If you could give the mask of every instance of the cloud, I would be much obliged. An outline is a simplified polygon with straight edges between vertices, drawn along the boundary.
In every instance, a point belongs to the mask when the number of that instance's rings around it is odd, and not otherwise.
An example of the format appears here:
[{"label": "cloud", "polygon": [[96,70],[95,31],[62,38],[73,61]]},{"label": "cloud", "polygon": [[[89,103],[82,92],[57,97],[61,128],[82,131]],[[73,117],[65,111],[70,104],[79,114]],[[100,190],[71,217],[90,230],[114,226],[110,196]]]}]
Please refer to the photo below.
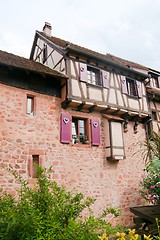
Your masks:
[{"label": "cloud", "polygon": [[94,0],[61,0],[57,1],[49,0],[44,1],[40,0],[30,1],[32,0],[25,1],[15,0],[13,3],[7,0],[0,5],[2,10],[0,26],[1,30],[0,43],[0,49],[25,54],[25,56],[29,56],[34,36],[35,30],[42,30],[45,20],[51,23],[53,27],[53,35],[102,53],[110,53],[123,58],[134,61],[153,68],[159,69],[160,63],[160,48],[159,43],[160,35],[159,31],[160,25],[159,11],[160,7],[160,1],[156,0],[152,1],[148,0],[98,0],[100,1]]}]

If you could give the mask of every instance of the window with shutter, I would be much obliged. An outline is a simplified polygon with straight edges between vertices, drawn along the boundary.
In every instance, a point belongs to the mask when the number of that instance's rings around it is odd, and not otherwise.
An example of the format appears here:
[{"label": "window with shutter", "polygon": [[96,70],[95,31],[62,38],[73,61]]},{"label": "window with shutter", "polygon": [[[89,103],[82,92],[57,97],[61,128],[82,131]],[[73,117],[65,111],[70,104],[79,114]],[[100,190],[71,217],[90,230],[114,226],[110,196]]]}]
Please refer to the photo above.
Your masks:
[{"label": "window with shutter", "polygon": [[108,116],[106,115],[104,122],[104,126],[105,132],[104,130],[105,138],[106,154],[106,158],[109,160],[121,160],[125,158],[124,145],[123,137],[122,122],[124,120],[119,120],[112,116]]},{"label": "window with shutter", "polygon": [[[91,124],[89,124],[90,122],[88,118],[79,117],[75,116],[71,116],[68,114],[62,114],[61,117],[61,143],[68,143],[72,142],[74,144],[87,144],[90,142],[95,146],[99,146],[100,144],[100,123],[99,119],[91,119]],[[90,128],[91,125],[91,130]],[[91,137],[90,135],[91,132]]]},{"label": "window with shutter", "polygon": [[123,78],[122,83],[122,92],[128,94],[130,96],[142,98],[142,83],[139,81],[133,79],[127,78],[124,80]]}]

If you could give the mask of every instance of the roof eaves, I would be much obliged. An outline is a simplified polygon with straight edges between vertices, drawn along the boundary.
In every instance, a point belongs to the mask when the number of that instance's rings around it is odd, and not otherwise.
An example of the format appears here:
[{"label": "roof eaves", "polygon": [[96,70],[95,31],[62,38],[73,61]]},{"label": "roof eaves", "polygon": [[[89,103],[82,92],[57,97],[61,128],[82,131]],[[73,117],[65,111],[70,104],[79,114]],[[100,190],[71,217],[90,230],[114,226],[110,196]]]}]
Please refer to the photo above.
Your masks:
[{"label": "roof eaves", "polygon": [[67,49],[75,52],[80,53],[86,56],[90,56],[98,60],[108,63],[110,65],[114,66],[118,68],[120,68],[128,72],[129,72],[140,75],[145,78],[148,78],[148,74],[143,73],[127,67],[123,65],[116,63],[112,61],[110,61],[106,59],[96,56],[95,55],[91,53],[85,52],[84,51],[79,49],[75,49],[75,47],[71,45],[69,45],[65,48]]},{"label": "roof eaves", "polygon": [[67,49],[66,51],[67,47],[65,47],[65,48],[61,46],[56,44],[51,40],[50,40],[48,36],[46,36],[40,32],[38,31],[36,31],[37,35],[39,35],[40,38],[48,42],[46,43],[51,47],[57,47],[58,51],[59,49],[63,55],[67,53]]}]

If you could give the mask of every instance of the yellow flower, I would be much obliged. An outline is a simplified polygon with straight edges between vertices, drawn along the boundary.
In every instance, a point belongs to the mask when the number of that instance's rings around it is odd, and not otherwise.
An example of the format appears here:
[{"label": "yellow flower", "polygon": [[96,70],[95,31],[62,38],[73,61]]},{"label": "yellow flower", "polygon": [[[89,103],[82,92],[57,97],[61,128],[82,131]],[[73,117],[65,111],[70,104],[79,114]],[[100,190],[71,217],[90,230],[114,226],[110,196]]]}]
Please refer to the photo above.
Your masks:
[{"label": "yellow flower", "polygon": [[136,234],[134,236],[134,240],[138,240],[139,236],[140,235]]},{"label": "yellow flower", "polygon": [[98,236],[99,239],[102,240],[108,240],[108,238],[106,234],[107,233],[103,233],[103,235],[102,236]]},{"label": "yellow flower", "polygon": [[131,229],[133,230],[129,229],[129,233],[130,235],[134,235],[135,233],[135,229]]},{"label": "yellow flower", "polygon": [[148,236],[144,234],[144,239],[148,240],[152,240],[153,239],[150,234],[149,236],[148,234]]},{"label": "yellow flower", "polygon": [[125,238],[126,234],[123,232],[121,233],[117,232],[116,236],[118,236],[117,240],[125,240]]}]

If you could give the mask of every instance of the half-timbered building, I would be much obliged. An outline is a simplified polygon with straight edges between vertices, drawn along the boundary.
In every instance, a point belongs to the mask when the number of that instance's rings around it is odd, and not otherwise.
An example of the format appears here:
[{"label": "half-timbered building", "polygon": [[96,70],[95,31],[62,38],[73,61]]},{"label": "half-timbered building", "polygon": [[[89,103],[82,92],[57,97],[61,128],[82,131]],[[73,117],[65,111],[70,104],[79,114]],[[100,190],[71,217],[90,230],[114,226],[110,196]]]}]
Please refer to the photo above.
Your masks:
[{"label": "half-timbered building", "polygon": [[[104,55],[52,36],[50,24],[46,23],[42,32],[36,31],[29,60],[0,51],[0,72],[1,112],[0,119],[1,123],[0,132],[0,162],[3,167],[0,176],[1,188],[14,194],[19,185],[4,168],[9,167],[15,169],[26,179],[31,183],[36,182],[36,172],[35,163],[47,167],[52,166],[54,171],[51,178],[68,189],[73,189],[86,195],[97,199],[93,207],[94,212],[97,216],[105,207],[110,205],[122,208],[122,214],[118,221],[125,225],[130,224],[132,219],[129,207],[141,204],[143,200],[139,194],[139,183],[145,164],[140,149],[141,143],[145,138],[152,121],[155,127],[159,119],[159,86],[150,85],[153,78],[158,80],[159,73],[138,64],[118,58],[110,54]],[[148,75],[149,69],[151,75]]]},{"label": "half-timbered building", "polygon": [[140,204],[141,200],[138,191],[139,181],[144,168],[144,162],[140,150],[140,141],[143,141],[152,121],[153,112],[159,113],[158,105],[152,104],[152,98],[147,96],[146,86],[151,79],[148,74],[149,69],[139,64],[128,61],[114,56],[110,54],[101,54],[53,36],[51,33],[51,25],[46,22],[42,32],[36,31],[30,57],[34,61],[39,62],[61,73],[65,74],[69,77],[62,88],[60,127],[60,142],[64,147],[64,149],[71,151],[71,155],[67,159],[67,165],[66,183],[71,183],[73,187],[78,186],[85,193],[98,199],[96,211],[109,204],[122,207],[124,212],[122,216],[127,215],[126,224],[130,217],[129,210],[129,206]]}]

